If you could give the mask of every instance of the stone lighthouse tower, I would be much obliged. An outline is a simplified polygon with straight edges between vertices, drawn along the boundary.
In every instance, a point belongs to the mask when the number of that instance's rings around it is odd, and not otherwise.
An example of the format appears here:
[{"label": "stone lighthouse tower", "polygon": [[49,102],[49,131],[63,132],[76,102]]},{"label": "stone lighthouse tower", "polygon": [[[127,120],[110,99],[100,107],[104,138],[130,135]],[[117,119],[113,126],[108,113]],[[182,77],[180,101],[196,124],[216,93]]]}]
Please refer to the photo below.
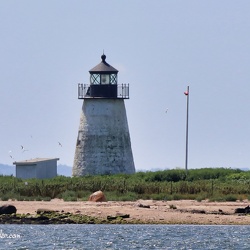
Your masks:
[{"label": "stone lighthouse tower", "polygon": [[74,160],[72,176],[76,176],[106,174],[110,174],[125,173],[130,174],[135,172],[135,168],[131,146],[130,136],[125,108],[124,99],[129,99],[129,88],[128,84],[117,84],[117,77],[118,71],[106,62],[106,57],[103,53],[101,57],[102,60],[99,64],[89,71],[90,75],[90,84],[78,84],[78,99],[83,99],[83,103],[81,113]]}]

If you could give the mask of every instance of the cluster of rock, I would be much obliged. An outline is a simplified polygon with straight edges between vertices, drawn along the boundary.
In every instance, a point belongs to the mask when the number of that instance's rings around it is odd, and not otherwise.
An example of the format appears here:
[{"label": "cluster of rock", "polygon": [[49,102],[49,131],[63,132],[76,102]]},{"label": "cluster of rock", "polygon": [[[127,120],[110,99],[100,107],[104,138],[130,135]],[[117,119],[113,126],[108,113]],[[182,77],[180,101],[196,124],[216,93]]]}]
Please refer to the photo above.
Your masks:
[{"label": "cluster of rock", "polygon": [[145,208],[150,208],[150,205],[140,204],[142,203],[136,203],[135,205],[136,207]]},{"label": "cluster of rock", "polygon": [[[123,219],[131,217],[129,214],[124,214],[118,213],[113,216],[107,216],[107,219],[102,219],[89,216],[83,215],[79,213],[76,214],[62,211],[57,211],[46,209],[41,208],[36,211],[36,215],[32,215],[28,213],[26,214],[16,214],[17,210],[15,206],[11,205],[5,205],[0,207],[0,224],[93,224],[122,223],[128,223]],[[98,191],[89,196],[88,200],[95,202],[103,202],[107,201],[105,196],[102,191]]]},{"label": "cluster of rock", "polygon": [[92,217],[78,214],[68,213],[44,209],[38,209],[36,213],[36,215],[30,215],[29,213],[25,214],[8,213],[2,213],[0,216],[0,224],[96,224],[105,223],[102,220]]},{"label": "cluster of rock", "polygon": [[237,208],[235,209],[235,213],[247,214],[250,213],[250,209],[249,204],[247,207],[243,208]]},{"label": "cluster of rock", "polygon": [[24,214],[0,214],[0,224],[94,224],[123,223],[128,223],[123,219],[131,217],[127,214],[120,214],[118,213],[114,216],[107,216],[107,219],[101,219],[80,214],[75,214],[67,212],[59,211],[54,211],[46,209],[38,209],[36,215]]}]

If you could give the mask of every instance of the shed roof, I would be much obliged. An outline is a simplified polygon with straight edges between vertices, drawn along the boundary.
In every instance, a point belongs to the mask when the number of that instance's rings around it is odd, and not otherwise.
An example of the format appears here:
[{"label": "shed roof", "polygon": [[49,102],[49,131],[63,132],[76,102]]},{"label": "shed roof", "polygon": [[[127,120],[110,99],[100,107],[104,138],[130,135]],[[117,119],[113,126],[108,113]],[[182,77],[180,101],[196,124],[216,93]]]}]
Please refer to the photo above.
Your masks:
[{"label": "shed roof", "polygon": [[36,159],[32,159],[16,162],[16,161],[12,163],[15,165],[35,165],[39,162],[49,161],[54,160],[59,160],[59,158],[34,158]]}]

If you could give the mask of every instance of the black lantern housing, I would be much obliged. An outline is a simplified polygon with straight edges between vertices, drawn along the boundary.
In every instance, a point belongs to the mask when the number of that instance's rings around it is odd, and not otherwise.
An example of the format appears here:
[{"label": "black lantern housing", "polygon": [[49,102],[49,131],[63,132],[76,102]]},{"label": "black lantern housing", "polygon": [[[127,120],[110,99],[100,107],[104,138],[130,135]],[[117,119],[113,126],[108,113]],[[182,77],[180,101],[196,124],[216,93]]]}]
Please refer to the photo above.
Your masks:
[{"label": "black lantern housing", "polygon": [[101,56],[102,62],[89,71],[90,75],[90,97],[96,97],[113,98],[117,98],[117,75],[118,71],[106,62],[106,57],[104,54]]},{"label": "black lantern housing", "polygon": [[128,99],[129,97],[129,84],[124,84],[118,85],[118,70],[113,67],[106,62],[106,55],[103,54],[101,57],[102,61],[96,66],[89,71],[90,75],[90,84],[78,84],[78,99],[95,98],[106,98],[117,99],[115,98]]}]

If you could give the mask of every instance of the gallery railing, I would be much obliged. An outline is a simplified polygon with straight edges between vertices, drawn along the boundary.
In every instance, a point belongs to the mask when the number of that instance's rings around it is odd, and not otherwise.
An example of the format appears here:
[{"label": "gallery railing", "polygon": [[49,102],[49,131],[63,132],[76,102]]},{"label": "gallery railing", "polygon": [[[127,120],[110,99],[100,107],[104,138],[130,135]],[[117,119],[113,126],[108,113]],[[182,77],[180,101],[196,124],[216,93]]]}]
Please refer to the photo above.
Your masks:
[{"label": "gallery railing", "polygon": [[[95,95],[96,91],[93,95],[92,87],[96,89],[97,85],[93,85],[80,83],[78,85],[78,99],[95,98],[97,97],[100,98],[125,99],[129,99],[129,84],[124,84],[110,85],[99,85],[101,89],[101,92],[104,88],[104,91],[106,87],[109,88],[111,85],[113,90],[116,85],[117,89],[117,92],[116,90],[115,95],[111,95],[111,98],[109,94],[102,96],[97,96]],[[104,92],[104,93],[108,93],[105,91]],[[99,94],[100,92],[100,91],[98,92]]]}]

